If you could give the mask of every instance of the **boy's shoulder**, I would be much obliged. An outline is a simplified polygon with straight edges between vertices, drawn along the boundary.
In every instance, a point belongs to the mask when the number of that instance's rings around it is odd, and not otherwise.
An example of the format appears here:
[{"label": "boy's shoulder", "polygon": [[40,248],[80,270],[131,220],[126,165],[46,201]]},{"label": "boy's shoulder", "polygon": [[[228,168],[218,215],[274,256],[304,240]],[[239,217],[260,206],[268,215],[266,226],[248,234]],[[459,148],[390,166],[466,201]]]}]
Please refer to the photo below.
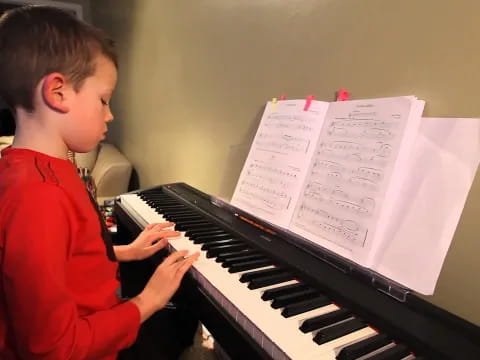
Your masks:
[{"label": "boy's shoulder", "polygon": [[0,159],[0,184],[12,186],[31,185],[38,183],[50,183],[54,184],[59,182],[58,181],[51,164],[46,160],[39,157],[31,156],[5,156]]},{"label": "boy's shoulder", "polygon": [[67,170],[64,166],[60,166],[53,161],[41,156],[20,155],[16,156],[3,156],[0,159],[0,202],[13,195],[17,199],[24,194],[34,195],[34,197],[42,196],[46,194],[61,196],[65,196],[65,186]]}]

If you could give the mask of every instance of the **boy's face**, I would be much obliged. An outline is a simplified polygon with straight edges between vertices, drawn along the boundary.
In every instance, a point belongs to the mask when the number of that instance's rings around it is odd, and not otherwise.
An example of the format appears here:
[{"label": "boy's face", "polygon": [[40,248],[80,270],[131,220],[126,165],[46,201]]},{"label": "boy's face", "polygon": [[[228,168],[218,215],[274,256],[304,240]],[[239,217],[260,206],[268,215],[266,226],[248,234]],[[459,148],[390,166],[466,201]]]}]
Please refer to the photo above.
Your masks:
[{"label": "boy's face", "polygon": [[96,61],[96,70],[93,76],[86,78],[83,84],[78,92],[74,93],[70,103],[70,108],[68,114],[68,119],[62,129],[62,136],[65,143],[69,149],[75,152],[88,152],[95,148],[99,142],[105,138],[105,134],[107,130],[107,123],[113,120],[113,116],[110,109],[109,102],[117,82],[117,72],[113,63],[108,59],[103,56],[99,56]]}]

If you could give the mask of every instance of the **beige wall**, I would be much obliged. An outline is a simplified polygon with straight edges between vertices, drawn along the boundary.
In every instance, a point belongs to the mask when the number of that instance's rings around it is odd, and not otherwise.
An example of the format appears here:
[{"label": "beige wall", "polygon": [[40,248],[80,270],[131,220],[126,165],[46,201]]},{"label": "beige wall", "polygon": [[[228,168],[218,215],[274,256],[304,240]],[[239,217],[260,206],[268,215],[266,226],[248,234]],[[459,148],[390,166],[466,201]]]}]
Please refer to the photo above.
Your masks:
[{"label": "beige wall", "polygon": [[[120,52],[120,82],[112,104],[117,118],[111,126],[110,140],[116,143],[133,163],[139,175],[141,187],[176,181],[184,181],[209,193],[229,197],[232,193],[264,105],[269,98],[284,93],[293,98],[314,94],[319,100],[333,100],[335,91],[341,87],[347,88],[355,98],[379,97],[414,94],[427,101],[426,116],[480,117],[480,34],[478,21],[479,1],[411,0],[396,1],[374,0],[242,0],[159,1],[155,0],[108,0],[91,2],[93,21],[111,33],[117,41]],[[480,282],[476,278],[480,272],[479,207],[480,184],[477,179],[472,190],[432,301],[480,325]]]}]

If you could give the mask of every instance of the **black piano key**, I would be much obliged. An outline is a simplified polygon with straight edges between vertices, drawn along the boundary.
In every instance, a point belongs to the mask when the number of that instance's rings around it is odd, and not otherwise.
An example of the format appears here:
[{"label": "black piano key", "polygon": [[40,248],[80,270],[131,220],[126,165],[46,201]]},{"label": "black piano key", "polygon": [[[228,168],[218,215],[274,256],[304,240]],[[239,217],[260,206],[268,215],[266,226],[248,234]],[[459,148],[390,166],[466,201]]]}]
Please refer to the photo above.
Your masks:
[{"label": "black piano key", "polygon": [[301,302],[305,300],[310,299],[319,295],[317,291],[313,289],[307,289],[301,290],[296,293],[277,296],[271,303],[271,307],[275,309],[286,307],[286,306]]},{"label": "black piano key", "polygon": [[207,222],[204,218],[198,217],[188,217],[184,216],[180,217],[172,217],[164,216],[167,220],[172,222],[176,224],[185,223],[190,223]]},{"label": "black piano key", "polygon": [[201,220],[205,220],[203,217],[199,216],[184,214],[180,215],[172,215],[167,217],[169,217],[169,221],[176,222],[194,221]]},{"label": "black piano key", "polygon": [[405,345],[401,344],[395,344],[394,346],[387,349],[371,356],[364,359],[367,360],[400,360],[407,356],[411,353]]},{"label": "black piano key", "polygon": [[174,204],[179,204],[181,203],[177,200],[165,195],[157,194],[141,194],[140,196],[143,200],[148,201],[154,201],[163,203]]},{"label": "black piano key", "polygon": [[[174,209],[176,210],[170,209],[172,210],[164,211],[162,210],[163,213],[165,213],[165,216],[198,216],[198,212],[195,211],[184,207],[185,208]],[[157,210],[155,211],[160,211],[161,209],[162,208],[158,207],[153,209]]]},{"label": "black piano key", "polygon": [[193,240],[194,243],[197,244],[209,243],[219,241],[232,240],[235,238],[230,234],[226,233],[223,233],[219,234],[211,235],[207,236],[203,236],[195,237]]},{"label": "black piano key", "polygon": [[142,194],[145,200],[146,199],[165,202],[180,203],[178,200],[171,197],[163,193],[154,193],[152,192],[148,193],[146,192]]},{"label": "black piano key", "polygon": [[246,273],[242,274],[240,278],[240,282],[249,282],[257,278],[262,278],[260,277],[284,273],[285,269],[278,267],[274,267],[274,268],[259,270],[253,271]]},{"label": "black piano key", "polygon": [[234,240],[233,236],[229,234],[219,234],[215,235],[198,237],[192,239],[195,244],[203,244],[208,243],[225,240]]},{"label": "black piano key", "polygon": [[194,220],[176,221],[175,223],[175,227],[178,228],[182,228],[182,230],[185,230],[195,226],[199,226],[204,225],[213,226],[213,224],[206,220],[202,219],[200,220]]},{"label": "black piano key", "polygon": [[144,194],[140,194],[140,196],[143,200],[148,201],[158,201],[175,203],[179,203],[179,201],[170,197],[160,194],[155,194],[149,193],[151,194],[142,193]]},{"label": "black piano key", "polygon": [[212,227],[212,229],[195,230],[191,230],[187,231],[185,235],[189,237],[190,239],[194,239],[200,236],[214,235],[217,234],[226,234],[226,233],[223,229],[216,227]]},{"label": "black piano key", "polygon": [[246,261],[233,264],[227,268],[230,273],[234,273],[249,270],[256,269],[270,265],[272,265],[272,261],[269,259],[264,258],[266,259],[259,259]]},{"label": "black piano key", "polygon": [[294,275],[290,273],[286,272],[285,273],[281,273],[279,274],[262,277],[251,280],[248,284],[248,288],[254,290],[252,289],[257,289],[263,287],[277,284],[294,279]]},{"label": "black piano key", "polygon": [[156,210],[162,213],[169,212],[179,212],[180,210],[183,211],[186,209],[188,209],[186,206],[182,205],[158,205],[150,204],[150,206],[154,208]]},{"label": "black piano key", "polygon": [[214,225],[210,223],[207,223],[203,224],[192,224],[187,226],[187,224],[180,225],[176,225],[175,228],[177,231],[181,231],[198,230],[203,229],[214,228]]},{"label": "black piano key", "polygon": [[341,337],[366,327],[366,323],[362,319],[357,318],[348,320],[336,325],[331,326],[327,328],[322,329],[318,331],[313,340],[318,344],[323,344]]},{"label": "black piano key", "polygon": [[329,326],[352,317],[352,313],[346,309],[340,309],[334,311],[305,320],[300,327],[300,330],[305,333],[311,332],[327,326]]},{"label": "black piano key", "polygon": [[191,220],[187,218],[188,219],[182,220],[178,220],[178,218],[175,222],[176,225],[193,226],[201,224],[210,224],[212,227],[213,225],[213,224],[207,220],[202,218],[198,219],[191,219]]},{"label": "black piano key", "polygon": [[206,254],[207,259],[208,258],[212,258],[224,253],[232,252],[242,250],[247,248],[247,245],[242,243],[243,244],[229,245],[225,245],[216,247],[208,250]]},{"label": "black piano key", "polygon": [[166,208],[170,208],[174,209],[181,208],[189,208],[184,204],[180,203],[176,201],[160,201],[157,199],[150,199],[148,200],[144,200],[146,203],[152,206],[162,206]]},{"label": "black piano key", "polygon": [[265,259],[268,259],[262,254],[257,252],[255,253],[243,255],[232,256],[225,258],[223,258],[216,262],[222,262],[222,267],[228,267],[232,265],[246,261]]},{"label": "black piano key", "polygon": [[264,300],[271,300],[275,298],[276,296],[285,295],[291,293],[293,293],[299,290],[308,288],[309,287],[305,284],[301,283],[297,283],[295,284],[291,284],[267,290],[263,293],[261,298]]},{"label": "black piano key", "polygon": [[384,334],[378,334],[373,336],[356,343],[350,345],[343,348],[335,359],[339,360],[353,360],[372,352],[385,346],[391,342],[388,336]]},{"label": "black piano key", "polygon": [[201,246],[201,250],[207,251],[210,249],[225,245],[233,245],[244,244],[244,242],[240,240],[236,239],[222,239],[224,240],[220,240],[210,241],[205,243]]},{"label": "black piano key", "polygon": [[173,222],[179,221],[183,220],[185,216],[191,216],[191,214],[182,214],[180,215],[168,213],[167,214],[163,213],[163,214],[157,211],[159,213],[167,220]]},{"label": "black piano key", "polygon": [[157,206],[181,206],[185,208],[187,207],[186,205],[179,202],[178,201],[169,199],[152,198],[150,199],[144,199],[146,202],[152,205]]},{"label": "black piano key", "polygon": [[250,248],[246,248],[248,249],[243,249],[239,251],[229,252],[224,253],[220,254],[216,257],[216,262],[222,262],[230,258],[235,257],[241,256],[249,254],[258,254],[258,251]]},{"label": "black piano key", "polygon": [[[198,212],[196,212],[196,211],[186,207],[182,207],[182,208],[175,209],[171,209],[168,211],[166,211],[167,214],[165,215],[178,216],[188,215],[195,216],[199,216]],[[158,206],[159,208],[161,207],[159,206]]]},{"label": "black piano key", "polygon": [[306,300],[300,303],[290,305],[285,307],[282,311],[281,315],[286,318],[293,316],[318,308],[331,304],[331,302],[326,296],[320,295],[314,298]]},{"label": "black piano key", "polygon": [[159,194],[151,194],[144,193],[139,195],[143,200],[148,201],[156,201],[168,203],[179,203],[179,201],[168,196],[163,195]]}]

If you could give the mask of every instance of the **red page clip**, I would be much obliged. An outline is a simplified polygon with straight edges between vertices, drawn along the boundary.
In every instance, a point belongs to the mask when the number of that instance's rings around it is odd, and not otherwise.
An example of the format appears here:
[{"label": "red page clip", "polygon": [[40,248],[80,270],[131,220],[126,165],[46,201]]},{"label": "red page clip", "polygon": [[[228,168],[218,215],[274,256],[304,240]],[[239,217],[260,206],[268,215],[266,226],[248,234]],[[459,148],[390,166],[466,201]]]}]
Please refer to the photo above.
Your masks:
[{"label": "red page clip", "polygon": [[337,101],[342,101],[349,100],[350,93],[345,90],[346,89],[340,88],[338,92],[337,93]]},{"label": "red page clip", "polygon": [[306,102],[304,107],[304,111],[308,111],[312,101],[314,100],[314,96],[312,95],[308,95],[306,98]]}]

